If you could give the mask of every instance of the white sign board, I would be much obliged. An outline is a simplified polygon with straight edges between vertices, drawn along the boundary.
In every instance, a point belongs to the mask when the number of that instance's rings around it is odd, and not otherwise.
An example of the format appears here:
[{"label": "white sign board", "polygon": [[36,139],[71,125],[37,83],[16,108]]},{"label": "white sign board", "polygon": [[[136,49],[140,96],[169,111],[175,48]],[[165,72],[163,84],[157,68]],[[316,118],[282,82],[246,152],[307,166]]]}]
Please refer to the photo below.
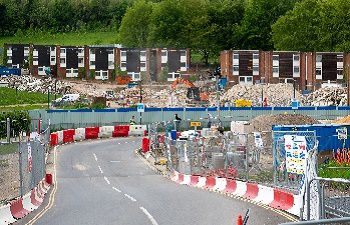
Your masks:
[{"label": "white sign board", "polygon": [[145,112],[145,105],[142,103],[138,103],[137,106],[137,112]]},{"label": "white sign board", "polygon": [[339,140],[343,140],[347,139],[347,128],[345,127],[337,129],[336,129],[338,137]]},{"label": "white sign board", "polygon": [[285,140],[286,162],[286,168],[288,173],[291,173],[303,175],[305,172],[306,167],[307,149],[307,144],[305,136],[287,135],[284,136]]}]

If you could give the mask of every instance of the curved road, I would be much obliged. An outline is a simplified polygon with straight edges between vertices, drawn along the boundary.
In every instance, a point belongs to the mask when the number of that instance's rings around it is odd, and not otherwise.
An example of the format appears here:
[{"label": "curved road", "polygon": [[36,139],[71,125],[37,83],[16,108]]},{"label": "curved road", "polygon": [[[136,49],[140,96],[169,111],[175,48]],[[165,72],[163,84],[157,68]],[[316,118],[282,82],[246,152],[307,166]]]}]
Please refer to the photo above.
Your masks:
[{"label": "curved road", "polygon": [[134,150],[140,146],[140,138],[125,138],[123,139],[113,139],[82,142],[59,147],[57,153],[57,190],[53,206],[40,218],[33,224],[42,225],[113,225],[231,225],[235,224],[237,214],[244,214],[247,209],[251,208],[251,215],[248,225],[275,225],[289,220],[270,210],[259,207],[249,203],[199,189],[177,184],[156,173],[134,154]]}]

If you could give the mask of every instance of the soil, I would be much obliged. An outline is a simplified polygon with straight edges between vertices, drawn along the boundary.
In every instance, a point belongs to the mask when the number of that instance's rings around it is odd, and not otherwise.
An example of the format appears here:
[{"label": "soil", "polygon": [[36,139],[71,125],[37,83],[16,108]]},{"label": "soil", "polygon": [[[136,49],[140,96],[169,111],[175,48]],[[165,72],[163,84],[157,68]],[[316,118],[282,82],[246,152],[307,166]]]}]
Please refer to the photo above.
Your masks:
[{"label": "soil", "polygon": [[0,188],[1,192],[0,193],[0,206],[2,202],[6,202],[18,196],[19,194],[19,188],[20,184],[19,179],[19,165],[18,154],[9,154],[5,155],[0,155]]}]

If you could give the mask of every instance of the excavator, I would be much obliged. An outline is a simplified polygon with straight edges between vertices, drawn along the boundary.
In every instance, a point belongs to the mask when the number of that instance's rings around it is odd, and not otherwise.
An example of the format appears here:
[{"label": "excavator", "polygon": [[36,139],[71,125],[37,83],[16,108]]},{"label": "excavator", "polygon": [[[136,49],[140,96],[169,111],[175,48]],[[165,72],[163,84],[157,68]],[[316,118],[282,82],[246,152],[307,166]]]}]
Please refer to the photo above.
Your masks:
[{"label": "excavator", "polygon": [[208,92],[202,90],[204,89],[197,87],[190,81],[181,77],[179,77],[172,83],[171,88],[173,91],[176,90],[178,84],[183,84],[188,88],[187,91],[187,98],[190,99],[190,103],[197,104],[207,104],[209,101],[209,96]]}]

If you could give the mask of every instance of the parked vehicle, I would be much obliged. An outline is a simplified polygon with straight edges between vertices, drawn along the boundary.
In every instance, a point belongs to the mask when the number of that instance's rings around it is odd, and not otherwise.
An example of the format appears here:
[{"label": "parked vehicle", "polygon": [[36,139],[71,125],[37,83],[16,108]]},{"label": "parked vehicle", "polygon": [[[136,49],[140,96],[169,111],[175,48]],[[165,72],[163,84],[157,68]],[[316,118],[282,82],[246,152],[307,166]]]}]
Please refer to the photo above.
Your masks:
[{"label": "parked vehicle", "polygon": [[67,94],[65,95],[64,95],[60,98],[57,99],[52,102],[53,106],[58,106],[65,105],[76,102],[77,101],[80,99],[80,95],[78,94]]}]

